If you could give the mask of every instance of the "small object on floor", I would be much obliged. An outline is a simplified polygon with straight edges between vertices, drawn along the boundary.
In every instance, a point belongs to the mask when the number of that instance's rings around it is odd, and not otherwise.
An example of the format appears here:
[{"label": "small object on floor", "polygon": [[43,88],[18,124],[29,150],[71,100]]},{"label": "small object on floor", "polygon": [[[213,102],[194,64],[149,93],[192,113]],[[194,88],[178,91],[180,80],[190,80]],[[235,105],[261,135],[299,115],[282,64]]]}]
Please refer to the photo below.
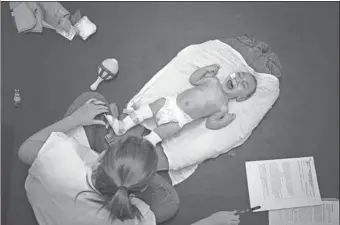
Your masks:
[{"label": "small object on floor", "polygon": [[76,34],[76,32],[74,28],[72,28],[68,31],[70,32],[67,32],[64,30],[57,31],[57,33],[63,36],[69,40],[71,41],[74,37]]},{"label": "small object on floor", "polygon": [[70,16],[70,20],[73,26],[77,23],[79,22],[82,17],[80,10],[77,10],[75,13]]},{"label": "small object on floor", "polygon": [[96,25],[89,20],[86,16],[82,16],[79,10],[71,16],[69,11],[64,8],[59,2],[10,2],[9,4],[12,16],[13,16],[18,33],[39,32],[43,32],[43,27],[55,30],[56,32],[69,40],[73,40],[74,37],[77,33],[84,40],[91,36],[92,34],[96,32]]},{"label": "small object on floor", "polygon": [[[19,33],[38,32],[42,32],[44,27],[50,28],[56,31],[61,21],[61,20],[70,18],[70,13],[58,2],[31,2],[10,2],[9,5],[11,13],[14,18],[17,29]],[[63,33],[61,34],[69,39],[72,35],[68,34],[64,34],[64,32],[60,31],[57,33]],[[67,28],[67,33],[69,33],[68,30]]]},{"label": "small object on floor", "polygon": [[68,19],[70,16],[70,12],[58,2],[43,2],[39,1],[35,3],[39,6],[42,12],[43,18],[42,18],[44,22],[55,29],[57,29],[57,28],[63,19]]},{"label": "small object on floor", "polygon": [[255,207],[243,210],[236,210],[238,211],[234,214],[238,215],[249,212],[252,212],[261,208],[261,206],[257,206]]},{"label": "small object on floor", "polygon": [[84,16],[74,25],[78,35],[84,40],[85,40],[89,37],[96,32],[96,25],[89,20],[87,16]]},{"label": "small object on floor", "polygon": [[69,40],[72,40],[76,34],[76,30],[74,26],[73,27],[69,19],[65,18],[62,18],[56,29],[56,32],[60,34]]},{"label": "small object on floor", "polygon": [[14,89],[14,103],[16,108],[20,107],[21,103],[21,98],[20,94],[19,89]]},{"label": "small object on floor", "polygon": [[30,32],[36,25],[37,21],[34,14],[25,1],[21,3],[19,2],[10,2],[9,4],[12,12],[17,29],[18,33]]},{"label": "small object on floor", "polygon": [[98,67],[98,75],[97,79],[90,87],[90,88],[92,91],[96,91],[100,83],[105,80],[106,81],[110,80],[117,76],[118,71],[119,69],[117,60],[113,58],[111,58],[104,60]]}]

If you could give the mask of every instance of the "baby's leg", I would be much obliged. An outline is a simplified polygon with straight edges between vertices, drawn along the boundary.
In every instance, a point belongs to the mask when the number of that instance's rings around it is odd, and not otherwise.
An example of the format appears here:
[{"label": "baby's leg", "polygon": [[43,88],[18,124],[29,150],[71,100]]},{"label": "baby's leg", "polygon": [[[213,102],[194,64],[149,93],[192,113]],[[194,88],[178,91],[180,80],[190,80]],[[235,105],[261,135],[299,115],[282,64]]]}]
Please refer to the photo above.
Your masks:
[{"label": "baby's leg", "polygon": [[141,106],[141,107],[131,112],[121,121],[115,118],[111,118],[111,122],[110,124],[112,127],[116,135],[121,135],[125,133],[130,129],[138,124],[142,123],[145,120],[154,117],[162,106],[163,106],[165,102],[165,98],[161,98],[148,105]]},{"label": "baby's leg", "polygon": [[172,122],[168,123],[161,125],[153,130],[150,134],[145,136],[145,139],[149,140],[155,147],[156,145],[156,144],[167,138],[172,136],[181,130],[181,128],[177,122]]}]

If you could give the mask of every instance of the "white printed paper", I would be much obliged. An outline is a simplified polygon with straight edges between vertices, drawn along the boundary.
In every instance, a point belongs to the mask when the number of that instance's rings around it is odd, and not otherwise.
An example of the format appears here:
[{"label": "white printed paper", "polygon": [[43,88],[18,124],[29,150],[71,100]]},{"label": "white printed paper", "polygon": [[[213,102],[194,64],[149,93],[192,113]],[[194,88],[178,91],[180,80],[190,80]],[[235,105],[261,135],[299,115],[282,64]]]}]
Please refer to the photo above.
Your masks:
[{"label": "white printed paper", "polygon": [[249,195],[251,207],[261,206],[261,209],[255,211],[261,211],[281,209],[298,207],[318,205],[322,203],[317,179],[313,157],[305,157],[303,158],[277,159],[273,160],[254,161],[246,162],[246,169]]},{"label": "white printed paper", "polygon": [[287,209],[279,210],[269,211],[269,225],[339,225],[339,201],[334,199],[335,200],[328,200],[324,199],[322,202],[322,205]]}]

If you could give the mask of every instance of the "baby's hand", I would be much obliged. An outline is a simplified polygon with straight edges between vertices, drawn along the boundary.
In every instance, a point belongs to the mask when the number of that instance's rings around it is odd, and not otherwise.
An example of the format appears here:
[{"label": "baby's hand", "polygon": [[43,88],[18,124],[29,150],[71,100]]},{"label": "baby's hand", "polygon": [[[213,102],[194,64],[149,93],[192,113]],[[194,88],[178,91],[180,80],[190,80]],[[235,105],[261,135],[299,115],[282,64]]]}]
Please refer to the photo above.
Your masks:
[{"label": "baby's hand", "polygon": [[226,121],[227,125],[228,125],[236,119],[236,115],[232,113],[228,113],[224,116],[226,117]]},{"label": "baby's hand", "polygon": [[220,65],[218,64],[213,64],[211,65],[206,67],[207,70],[210,76],[215,76],[218,72],[220,68]]}]

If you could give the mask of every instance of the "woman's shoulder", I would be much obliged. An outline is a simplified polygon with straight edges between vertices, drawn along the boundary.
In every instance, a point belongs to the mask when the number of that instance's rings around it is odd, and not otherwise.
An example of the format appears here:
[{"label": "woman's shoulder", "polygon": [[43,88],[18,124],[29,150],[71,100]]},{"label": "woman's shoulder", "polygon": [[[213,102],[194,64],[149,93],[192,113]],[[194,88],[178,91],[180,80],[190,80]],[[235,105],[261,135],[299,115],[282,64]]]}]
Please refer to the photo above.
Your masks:
[{"label": "woman's shoulder", "polygon": [[77,149],[79,147],[77,143],[62,133],[52,133],[48,140],[45,143],[29,170],[29,174],[33,176],[46,186],[57,192],[68,190],[77,190],[86,186],[85,176],[87,173],[87,167],[79,155]]}]

